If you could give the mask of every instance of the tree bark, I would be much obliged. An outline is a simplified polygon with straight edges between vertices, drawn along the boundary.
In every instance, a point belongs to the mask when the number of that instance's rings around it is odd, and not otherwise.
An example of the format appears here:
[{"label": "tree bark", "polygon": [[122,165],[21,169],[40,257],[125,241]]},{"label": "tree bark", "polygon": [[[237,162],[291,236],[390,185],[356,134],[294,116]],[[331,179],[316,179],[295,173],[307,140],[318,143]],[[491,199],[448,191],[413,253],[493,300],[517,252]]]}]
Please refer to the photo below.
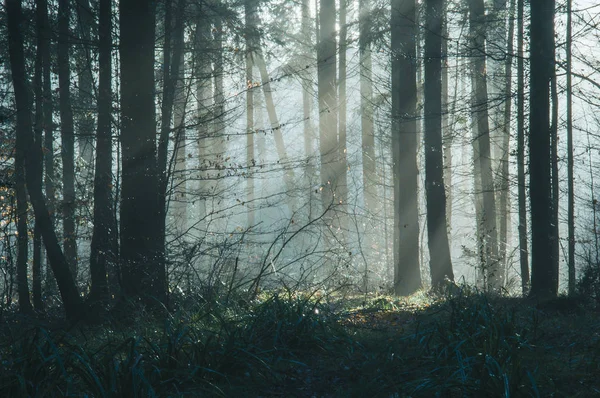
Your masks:
[{"label": "tree bark", "polygon": [[416,1],[393,0],[392,5],[391,28],[392,71],[392,145],[394,196],[394,290],[397,295],[410,295],[421,287],[419,252],[418,189],[417,144],[418,139],[417,128],[417,88],[416,77],[417,59],[416,48],[417,26],[415,22],[417,7]]},{"label": "tree bark", "polygon": [[69,21],[70,17],[70,0],[59,0],[58,19],[58,28],[59,32],[58,47],[59,100],[59,105],[61,125],[61,153],[63,172],[63,231],[64,253],[74,278],[77,279],[77,253],[75,223],[75,212],[76,208],[75,197],[74,137],[74,126],[70,90],[70,57],[69,53],[70,39]]},{"label": "tree bark", "polygon": [[[311,22],[309,4],[309,0],[302,0],[302,36],[305,41],[308,48],[304,55],[307,63],[304,73],[301,74],[302,82],[303,114],[304,119],[303,126],[304,149],[306,160],[306,168],[305,172],[310,195],[312,193],[312,189],[314,182],[315,175],[314,166],[314,132],[312,114],[314,90],[312,82],[312,77],[308,67],[308,62],[310,55],[309,49],[312,49],[313,41],[311,35]],[[309,218],[312,216],[309,212]]]},{"label": "tree bark", "polygon": [[134,297],[139,296],[149,299],[153,297],[160,302],[165,302],[167,293],[166,270],[164,260],[164,231],[161,224],[161,216],[165,214],[160,205],[159,176],[157,165],[154,84],[155,16],[154,3],[141,0],[121,0],[119,4],[120,20],[121,111],[122,175],[120,223],[122,284],[125,295]]},{"label": "tree bark", "polygon": [[550,88],[554,67],[554,0],[531,0],[530,53],[530,127],[529,143],[530,153],[530,189],[532,236],[532,278],[531,295],[540,299],[546,299],[556,297],[558,288],[558,265],[553,255],[552,228],[554,218],[552,208],[551,163],[550,159],[551,147],[551,136],[549,120],[550,114]]},{"label": "tree bark", "polygon": [[[346,236],[349,228],[348,207],[348,197],[347,174],[348,169],[347,156],[347,46],[348,48],[347,3],[350,0],[340,0],[339,5],[339,61],[338,88],[339,92],[338,113],[339,120],[338,127],[338,149],[337,169],[339,170],[337,199],[339,210],[337,217],[340,223],[341,236]],[[366,291],[368,284],[368,273],[365,271],[363,283]]]},{"label": "tree bark", "polygon": [[517,20],[518,24],[517,30],[518,34],[517,41],[518,45],[517,72],[517,153],[518,202],[519,222],[518,232],[519,234],[519,251],[522,291],[524,296],[528,294],[529,290],[529,255],[527,237],[526,185],[525,172],[525,99],[524,60],[524,0],[518,0]]},{"label": "tree bark", "polygon": [[430,269],[432,281],[432,286],[437,287],[444,283],[445,279],[454,280],[448,240],[446,220],[446,201],[443,174],[442,130],[442,106],[441,61],[443,8],[444,0],[426,0],[425,43],[424,57],[425,65],[424,109],[425,125],[425,162],[427,210],[428,243],[430,255]]},{"label": "tree bark", "polygon": [[569,295],[573,295],[575,291],[576,276],[575,271],[575,241],[574,208],[574,165],[573,142],[572,87],[572,77],[571,73],[572,69],[572,0],[567,0],[567,12],[566,65],[566,71],[567,85],[566,89],[567,135],[567,146],[568,190],[567,188],[568,196],[568,291]]},{"label": "tree bark", "polygon": [[111,119],[112,97],[112,64],[111,59],[112,31],[112,13],[110,0],[99,0],[99,21],[98,26],[99,48],[99,80],[98,103],[98,127],[96,137],[96,151],[94,187],[94,206],[93,210],[94,224],[91,246],[90,268],[91,280],[91,297],[95,300],[104,300],[108,298],[109,292],[109,287],[107,275],[109,267],[112,275],[115,271],[113,265],[116,259],[115,234],[113,228],[116,223],[113,206],[112,161],[112,140]]}]

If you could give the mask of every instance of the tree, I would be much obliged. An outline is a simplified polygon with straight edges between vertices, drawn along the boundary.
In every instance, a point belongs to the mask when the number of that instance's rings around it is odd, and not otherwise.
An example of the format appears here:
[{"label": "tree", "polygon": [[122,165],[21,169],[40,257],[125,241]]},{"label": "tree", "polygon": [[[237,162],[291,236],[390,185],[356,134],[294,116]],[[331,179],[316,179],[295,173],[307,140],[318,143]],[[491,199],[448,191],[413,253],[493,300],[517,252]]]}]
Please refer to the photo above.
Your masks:
[{"label": "tree", "polygon": [[479,167],[483,200],[481,219],[483,229],[484,265],[482,270],[487,279],[488,289],[497,291],[502,285],[502,276],[498,264],[498,248],[497,239],[495,194],[493,172],[491,158],[490,131],[489,126],[487,81],[486,77],[485,12],[483,0],[469,0],[470,18],[470,30],[473,65],[472,72],[474,74],[473,83],[472,113],[477,125],[477,133],[474,137],[477,148],[477,167]]},{"label": "tree", "polygon": [[567,143],[568,193],[568,294],[572,296],[575,292],[575,284],[576,280],[575,269],[575,237],[574,214],[574,169],[573,138],[572,85],[572,4],[572,0],[567,0],[566,53],[566,87],[567,135]]},{"label": "tree", "polygon": [[391,26],[392,74],[392,145],[394,196],[394,292],[399,295],[408,295],[414,293],[421,285],[419,257],[418,187],[417,150],[417,119],[416,48],[417,26],[415,22],[417,7],[416,1],[394,0],[392,4]]},{"label": "tree", "polygon": [[112,11],[111,0],[99,0],[98,34],[99,42],[99,77],[98,100],[98,124],[96,138],[96,152],[94,186],[94,206],[93,210],[94,226],[92,237],[90,262],[91,288],[90,294],[92,299],[103,300],[108,298],[109,288],[107,277],[110,263],[115,263],[117,252],[114,229],[116,222],[114,218],[112,178],[112,138],[111,119],[112,97],[112,66],[111,57],[112,35]]},{"label": "tree", "polygon": [[154,3],[141,0],[122,0],[119,4],[120,24],[121,110],[122,176],[120,222],[121,244],[120,248],[123,292],[129,296],[151,296],[162,302],[166,301],[167,287],[166,272],[163,254],[164,236],[162,235],[160,215],[165,213],[160,210],[158,168],[157,170],[154,81],[155,17]]},{"label": "tree", "polygon": [[19,28],[23,25],[23,18],[20,0],[6,0],[5,2],[8,25],[9,57],[17,110],[17,136],[24,150],[25,160],[26,182],[30,197],[46,249],[49,262],[57,282],[65,310],[67,318],[74,319],[81,315],[81,302],[74,279],[70,271],[68,263],[60,247],[42,191],[42,187],[37,176],[42,170],[42,154],[40,148],[34,144],[32,125],[28,83],[26,77],[22,33]]},{"label": "tree", "polygon": [[428,244],[430,256],[430,269],[433,286],[439,286],[446,279],[454,280],[447,233],[446,220],[446,201],[443,175],[442,128],[441,124],[442,108],[441,62],[443,10],[444,0],[425,0],[425,39],[424,58],[425,64],[424,113],[425,121],[424,125],[425,165],[425,181],[427,209]]},{"label": "tree", "polygon": [[[336,66],[335,9],[335,0],[320,0],[319,17],[319,41],[317,51],[318,85],[319,119],[319,141],[321,164],[321,187],[323,209],[338,201],[336,197],[339,171],[336,160],[338,151],[337,126]],[[332,227],[333,219],[330,214],[325,220],[327,226]]]},{"label": "tree", "polygon": [[75,222],[75,176],[74,153],[74,126],[70,90],[71,80],[69,50],[70,44],[70,31],[69,27],[70,13],[70,0],[59,0],[58,19],[58,28],[59,32],[58,47],[59,100],[59,105],[61,125],[61,147],[63,187],[63,200],[62,204],[63,216],[63,229],[64,253],[75,279],[77,275],[77,254]]},{"label": "tree", "polygon": [[550,86],[554,69],[554,0],[531,0],[530,55],[530,120],[529,133],[530,165],[530,191],[532,234],[532,276],[531,295],[540,299],[556,297],[558,288],[558,259],[553,256],[552,230],[554,221],[552,206],[551,167],[550,156],[551,150],[550,111]]},{"label": "tree", "polygon": [[523,295],[527,295],[529,288],[529,255],[527,237],[527,220],[526,197],[525,164],[525,103],[524,60],[524,0],[517,0],[517,23],[518,21],[517,32],[518,53],[517,62],[517,157],[518,199],[518,204],[519,224],[518,228],[519,238],[519,251],[522,291]]},{"label": "tree", "polygon": [[[348,0],[340,0],[339,8],[339,55],[338,94],[339,99],[338,104],[338,115],[339,119],[338,128],[337,167],[338,173],[338,191],[336,200],[340,209],[340,214],[338,217],[340,221],[340,227],[343,235],[347,234],[349,221],[347,213],[348,194],[347,175],[348,164],[347,163],[347,59],[348,36],[347,15]],[[368,273],[365,272],[364,279],[364,287],[368,286]]]}]

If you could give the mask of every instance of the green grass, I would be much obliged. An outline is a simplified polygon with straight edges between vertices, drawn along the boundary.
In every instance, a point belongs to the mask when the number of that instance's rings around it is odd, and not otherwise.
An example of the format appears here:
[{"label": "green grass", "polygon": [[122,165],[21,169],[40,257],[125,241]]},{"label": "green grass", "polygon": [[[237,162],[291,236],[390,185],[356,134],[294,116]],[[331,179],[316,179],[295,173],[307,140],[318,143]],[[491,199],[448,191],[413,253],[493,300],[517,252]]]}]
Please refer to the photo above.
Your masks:
[{"label": "green grass", "polygon": [[42,326],[36,321],[12,316],[5,319],[0,331],[0,396],[52,397],[57,396],[122,397],[182,396],[417,397],[587,397],[600,395],[600,317],[598,313],[561,300],[541,306],[522,299],[494,298],[463,289],[442,298],[422,291],[407,299],[382,296],[330,296],[288,291],[268,292],[253,301],[240,297],[225,297],[207,301],[198,300],[194,306],[160,318],[132,305],[126,322],[111,318],[102,326],[79,325],[69,328]]}]

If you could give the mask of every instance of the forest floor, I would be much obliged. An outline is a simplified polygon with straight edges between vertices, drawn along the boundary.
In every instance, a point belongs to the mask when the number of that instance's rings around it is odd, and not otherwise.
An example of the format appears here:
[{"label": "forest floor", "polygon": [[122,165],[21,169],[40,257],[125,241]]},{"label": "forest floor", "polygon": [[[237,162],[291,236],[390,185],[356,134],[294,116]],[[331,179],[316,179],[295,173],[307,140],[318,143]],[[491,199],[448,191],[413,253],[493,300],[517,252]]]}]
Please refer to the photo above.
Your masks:
[{"label": "forest floor", "polygon": [[600,397],[600,312],[587,307],[583,301],[564,298],[541,304],[518,298],[491,297],[463,290],[440,297],[424,292],[402,299],[389,296],[322,296],[318,293],[271,292],[251,301],[239,299],[206,300],[190,309],[159,317],[138,308],[138,312],[108,319],[97,325],[60,325],[39,317],[35,319],[5,313],[0,320],[0,396],[26,396],[149,397],[153,396],[308,397]]}]

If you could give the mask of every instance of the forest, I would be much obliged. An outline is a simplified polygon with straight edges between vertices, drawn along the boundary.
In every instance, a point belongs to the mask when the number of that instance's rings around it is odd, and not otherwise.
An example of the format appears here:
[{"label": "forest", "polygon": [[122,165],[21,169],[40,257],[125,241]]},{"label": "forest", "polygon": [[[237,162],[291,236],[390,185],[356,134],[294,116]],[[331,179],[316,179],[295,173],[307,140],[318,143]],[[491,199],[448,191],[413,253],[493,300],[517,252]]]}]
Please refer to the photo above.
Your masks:
[{"label": "forest", "polygon": [[600,206],[595,188],[600,175],[600,4],[592,0],[5,0],[0,7],[0,397],[193,397],[197,396],[398,397],[600,397]]}]

